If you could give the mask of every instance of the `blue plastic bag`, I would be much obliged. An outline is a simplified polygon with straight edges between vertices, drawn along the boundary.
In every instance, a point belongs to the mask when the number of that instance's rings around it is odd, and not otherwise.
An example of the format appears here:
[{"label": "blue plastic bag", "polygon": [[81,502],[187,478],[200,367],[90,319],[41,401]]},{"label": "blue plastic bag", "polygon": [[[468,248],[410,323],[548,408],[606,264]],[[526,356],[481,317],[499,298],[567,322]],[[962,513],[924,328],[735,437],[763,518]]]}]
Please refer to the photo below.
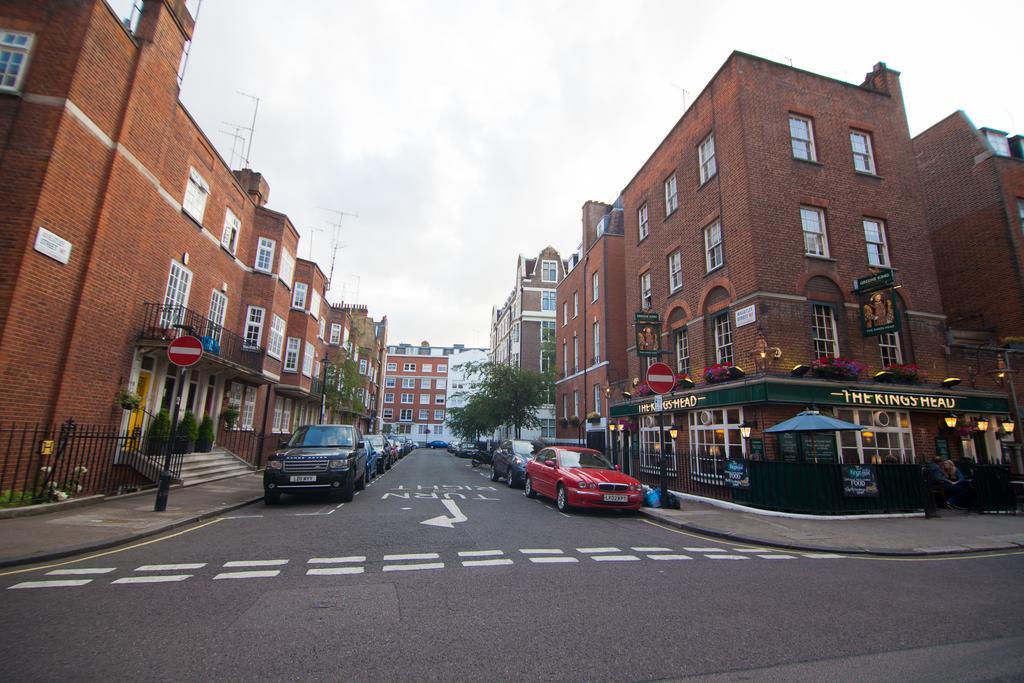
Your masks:
[{"label": "blue plastic bag", "polygon": [[655,508],[661,507],[660,490],[653,488],[647,490],[644,496],[644,502],[645,506]]}]

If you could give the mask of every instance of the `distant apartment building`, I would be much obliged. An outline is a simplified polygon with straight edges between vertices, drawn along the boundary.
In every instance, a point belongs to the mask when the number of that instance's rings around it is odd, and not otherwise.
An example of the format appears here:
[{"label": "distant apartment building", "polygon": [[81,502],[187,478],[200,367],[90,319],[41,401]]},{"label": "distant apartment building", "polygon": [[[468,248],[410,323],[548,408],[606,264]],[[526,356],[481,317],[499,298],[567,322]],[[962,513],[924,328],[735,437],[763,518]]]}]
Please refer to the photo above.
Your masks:
[{"label": "distant apartment building", "polygon": [[446,428],[446,411],[449,393],[449,377],[451,360],[468,351],[462,343],[451,346],[433,346],[425,341],[418,345],[402,344],[388,346],[385,362],[381,417],[383,424],[390,425],[392,434],[404,435],[416,441],[425,442],[437,439],[449,440],[453,437]]},{"label": "distant apartment building", "polygon": [[[488,349],[471,348],[461,350],[457,349],[449,358],[448,368],[447,397],[447,410],[450,411],[454,408],[464,407],[477,388],[479,377],[476,373],[472,372],[472,364],[479,364],[488,361]],[[452,434],[451,428],[446,427],[446,434]]]},{"label": "distant apartment building", "polygon": [[[515,285],[503,304],[492,308],[490,331],[490,361],[504,363],[536,372],[546,372],[554,361],[553,345],[555,334],[558,284],[566,274],[566,265],[555,248],[548,246],[533,259],[520,255],[517,260]],[[537,416],[543,423],[541,429],[526,429],[521,434],[521,438],[528,439],[540,437],[555,439],[555,420],[553,404],[544,408]]]},{"label": "distant apartment building", "polygon": [[609,204],[587,201],[582,208],[582,235],[580,247],[568,258],[566,275],[557,286],[557,319],[555,342],[555,362],[557,373],[555,407],[558,441],[565,443],[581,443],[604,449],[610,399],[617,399],[627,384],[626,335],[622,322],[625,317],[623,215],[621,203]]}]

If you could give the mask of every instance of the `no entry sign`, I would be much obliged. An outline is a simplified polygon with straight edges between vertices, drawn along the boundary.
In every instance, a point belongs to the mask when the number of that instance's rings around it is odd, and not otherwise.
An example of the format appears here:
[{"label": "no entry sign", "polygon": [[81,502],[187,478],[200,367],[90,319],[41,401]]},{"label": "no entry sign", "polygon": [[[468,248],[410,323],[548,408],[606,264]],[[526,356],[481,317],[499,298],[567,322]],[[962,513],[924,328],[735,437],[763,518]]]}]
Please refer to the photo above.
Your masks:
[{"label": "no entry sign", "polygon": [[171,363],[181,367],[188,367],[197,363],[203,355],[203,349],[201,340],[194,336],[182,336],[172,341],[167,348],[167,354]]},{"label": "no entry sign", "polygon": [[675,376],[672,370],[667,364],[658,362],[651,365],[647,371],[646,376],[646,381],[651,390],[657,394],[665,394],[670,392],[675,387],[676,381]]}]

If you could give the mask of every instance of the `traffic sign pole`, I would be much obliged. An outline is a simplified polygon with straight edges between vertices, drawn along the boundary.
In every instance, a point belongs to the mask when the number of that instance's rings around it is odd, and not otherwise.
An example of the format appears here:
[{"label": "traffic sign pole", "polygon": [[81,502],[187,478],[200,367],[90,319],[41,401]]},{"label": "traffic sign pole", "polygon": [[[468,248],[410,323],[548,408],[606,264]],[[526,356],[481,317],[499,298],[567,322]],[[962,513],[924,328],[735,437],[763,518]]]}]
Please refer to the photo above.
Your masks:
[{"label": "traffic sign pole", "polygon": [[165,455],[163,467],[159,480],[157,495],[154,507],[154,512],[165,512],[172,477],[171,464],[173,450],[177,434],[178,420],[182,393],[188,371],[186,367],[179,367],[177,374],[177,386],[173,409],[170,433],[165,446]]},{"label": "traffic sign pole", "polygon": [[664,509],[669,507],[668,477],[667,468],[668,457],[666,446],[664,424],[664,407],[662,395],[670,392],[674,389],[676,382],[675,374],[669,365],[660,362],[651,364],[646,373],[646,380],[649,387],[657,395],[655,399],[655,409],[658,414],[658,423],[660,454],[660,476],[661,504]]}]

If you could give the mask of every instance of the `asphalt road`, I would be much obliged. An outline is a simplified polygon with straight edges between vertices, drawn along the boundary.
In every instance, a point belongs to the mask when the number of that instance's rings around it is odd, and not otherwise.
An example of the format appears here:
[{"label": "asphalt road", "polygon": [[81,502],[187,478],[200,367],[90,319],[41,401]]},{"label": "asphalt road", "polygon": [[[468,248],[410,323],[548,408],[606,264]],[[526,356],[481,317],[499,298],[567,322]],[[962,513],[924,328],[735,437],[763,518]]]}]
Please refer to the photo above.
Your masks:
[{"label": "asphalt road", "polygon": [[694,678],[718,680],[1024,680],[1024,553],[932,559],[859,558],[761,549],[698,537],[616,511],[562,515],[550,501],[531,500],[442,451],[416,450],[346,505],[319,498],[287,498],[278,506],[253,505],[217,519],[127,547],[26,570],[0,572],[0,605],[6,618],[0,648],[5,680],[447,680],[508,680],[635,681]]}]

